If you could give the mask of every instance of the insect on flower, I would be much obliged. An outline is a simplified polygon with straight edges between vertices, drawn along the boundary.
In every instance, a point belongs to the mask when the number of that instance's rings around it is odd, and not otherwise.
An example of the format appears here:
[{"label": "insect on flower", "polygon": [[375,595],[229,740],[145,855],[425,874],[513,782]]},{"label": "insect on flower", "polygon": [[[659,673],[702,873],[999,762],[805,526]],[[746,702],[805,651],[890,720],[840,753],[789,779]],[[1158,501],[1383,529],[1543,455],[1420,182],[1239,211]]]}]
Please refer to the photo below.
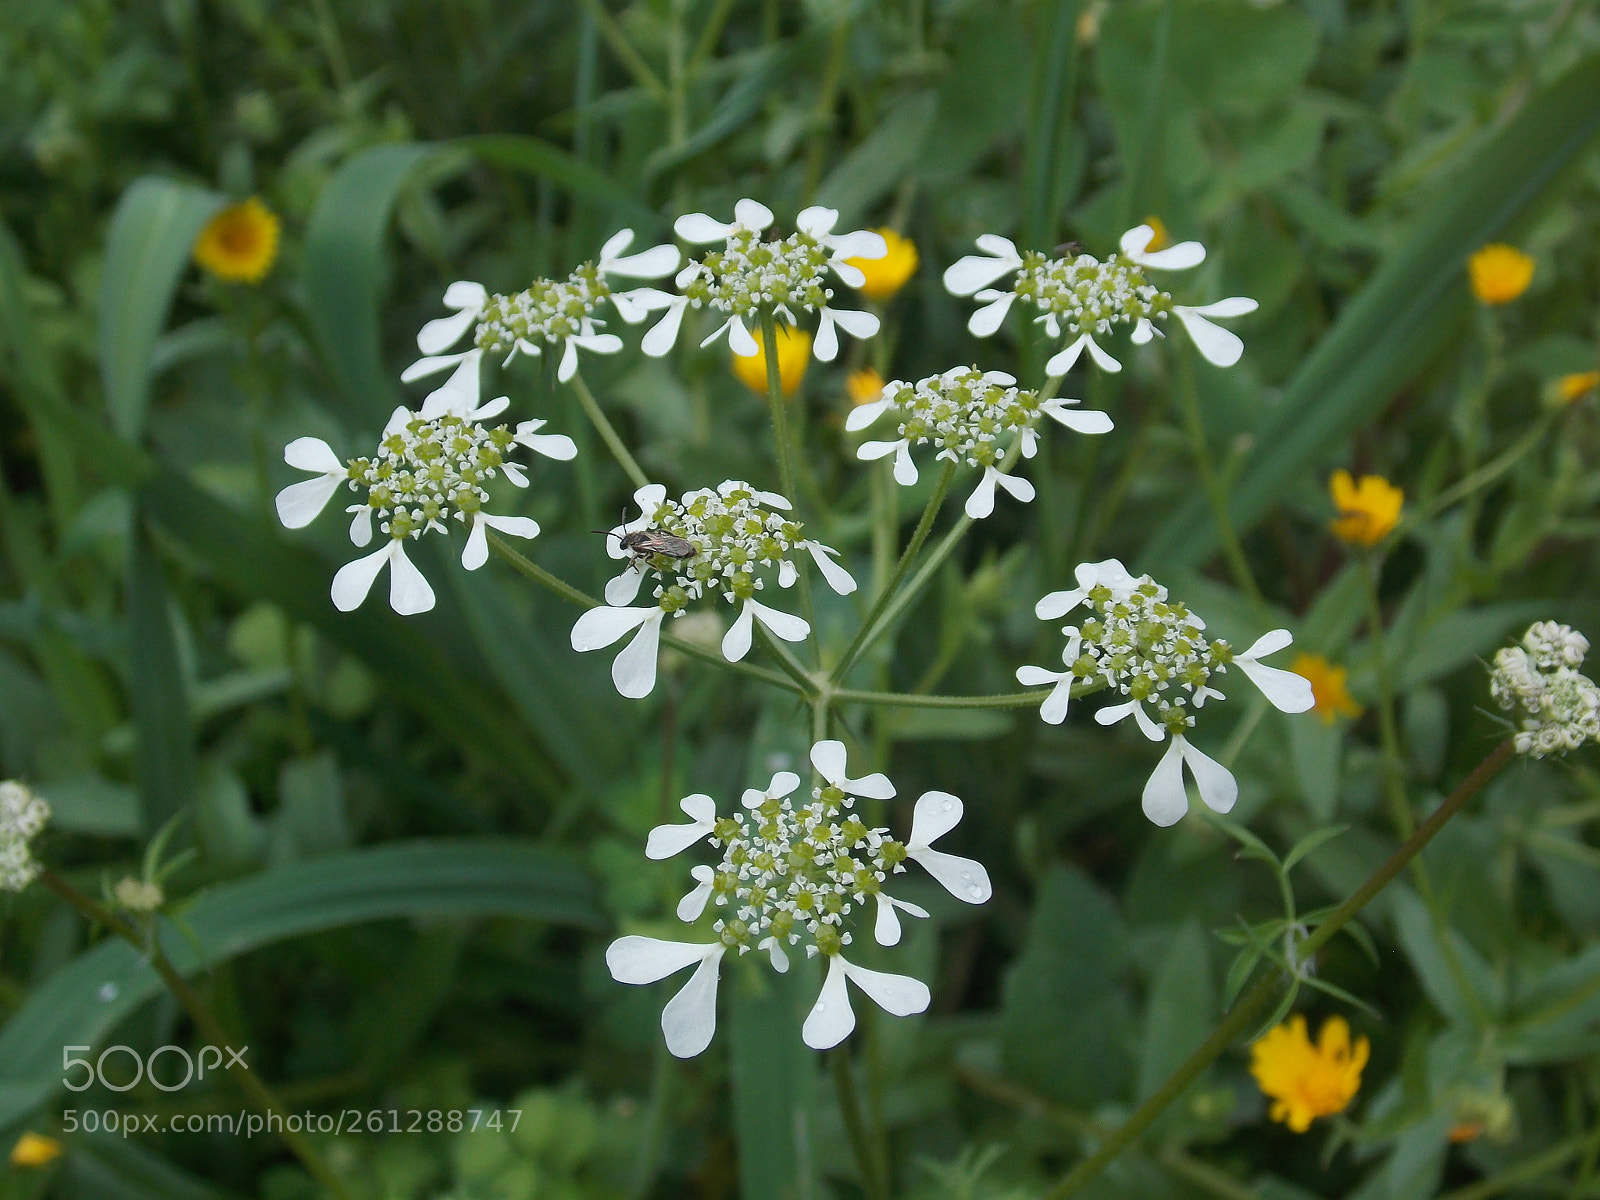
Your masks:
[{"label": "insect on flower", "polygon": [[[632,567],[642,572],[651,565],[650,560],[658,556],[681,561],[694,558],[698,552],[697,548],[686,539],[661,530],[644,528],[632,530],[618,535],[616,530],[591,530],[608,537],[616,537],[621,548],[633,555]],[[627,527],[625,509],[623,515],[623,528]]]}]

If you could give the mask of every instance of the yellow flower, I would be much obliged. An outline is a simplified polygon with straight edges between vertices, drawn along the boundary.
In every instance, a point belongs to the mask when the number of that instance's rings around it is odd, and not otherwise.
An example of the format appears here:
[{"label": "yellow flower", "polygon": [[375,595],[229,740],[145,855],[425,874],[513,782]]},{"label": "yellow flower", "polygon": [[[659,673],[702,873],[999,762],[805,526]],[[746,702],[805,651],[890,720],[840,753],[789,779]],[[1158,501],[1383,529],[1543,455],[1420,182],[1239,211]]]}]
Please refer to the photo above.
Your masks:
[{"label": "yellow flower", "polygon": [[1316,1047],[1309,1041],[1305,1018],[1297,1014],[1289,1023],[1272,1029],[1252,1046],[1251,1072],[1264,1094],[1273,1100],[1269,1116],[1298,1133],[1306,1132],[1314,1118],[1343,1112],[1359,1089],[1361,1073],[1369,1058],[1370,1046],[1367,1037],[1358,1037],[1352,1050],[1349,1025],[1342,1016],[1331,1016],[1323,1023]]},{"label": "yellow flower", "polygon": [[213,217],[201,232],[194,248],[194,258],[200,266],[225,282],[258,283],[271,267],[277,255],[280,225],[279,219],[257,199],[253,197],[243,202],[224,208]]},{"label": "yellow flower", "polygon": [[1563,375],[1556,383],[1556,392],[1562,402],[1570,404],[1600,386],[1600,370]]},{"label": "yellow flower", "polygon": [[[778,324],[777,355],[781,385],[784,396],[792,396],[800,386],[808,364],[812,343],[812,334],[786,324]],[[731,362],[734,373],[752,391],[764,396],[768,390],[762,331],[751,330],[758,352],[752,356],[733,354]]]},{"label": "yellow flower", "polygon": [[1513,246],[1497,243],[1483,246],[1471,256],[1468,263],[1472,289],[1479,302],[1490,305],[1505,304],[1519,297],[1529,286],[1535,270],[1534,259]]},{"label": "yellow flower", "polygon": [[1288,669],[1311,682],[1314,699],[1313,709],[1326,725],[1332,725],[1339,716],[1354,718],[1360,715],[1364,709],[1351,698],[1347,685],[1347,670],[1334,664],[1322,655],[1301,653]]},{"label": "yellow flower", "polygon": [[846,389],[852,404],[858,406],[874,402],[881,398],[885,382],[881,375],[875,370],[869,367],[852,372],[846,378]]},{"label": "yellow flower", "polygon": [[1152,215],[1146,217],[1143,223],[1151,228],[1154,235],[1145,249],[1145,253],[1152,253],[1168,247],[1171,243],[1169,231],[1159,217]]},{"label": "yellow flower", "polygon": [[9,1159],[11,1165],[15,1167],[42,1167],[60,1157],[63,1152],[61,1144],[56,1139],[26,1131],[13,1146]]},{"label": "yellow flower", "polygon": [[875,259],[851,258],[845,261],[863,272],[866,278],[858,290],[871,300],[882,301],[892,298],[917,269],[920,260],[914,243],[891,229],[881,227],[878,231],[889,247],[884,257]]},{"label": "yellow flower", "polygon": [[1398,522],[1402,509],[1404,492],[1379,475],[1363,475],[1358,487],[1348,471],[1340,469],[1330,477],[1330,491],[1334,506],[1339,514],[1329,525],[1332,532],[1345,542],[1365,546],[1375,545],[1390,533]]}]

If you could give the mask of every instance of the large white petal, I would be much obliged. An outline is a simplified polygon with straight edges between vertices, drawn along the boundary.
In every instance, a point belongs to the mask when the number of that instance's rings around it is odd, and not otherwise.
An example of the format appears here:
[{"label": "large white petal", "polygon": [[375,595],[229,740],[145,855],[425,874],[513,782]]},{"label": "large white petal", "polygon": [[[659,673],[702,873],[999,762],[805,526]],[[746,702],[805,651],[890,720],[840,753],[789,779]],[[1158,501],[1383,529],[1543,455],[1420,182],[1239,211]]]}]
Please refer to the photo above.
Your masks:
[{"label": "large white petal", "polygon": [[323,439],[308,436],[295,439],[284,448],[284,462],[296,469],[324,474],[345,474],[346,465]]},{"label": "large white petal", "polygon": [[846,418],[845,427],[848,432],[857,432],[868,427],[882,414],[893,406],[893,400],[882,398],[868,403],[854,406]]},{"label": "large white petal", "polygon": [[[1086,592],[1096,586],[1105,586],[1116,592],[1124,592],[1134,587],[1138,581],[1119,560],[1113,558],[1092,563],[1081,563],[1075,569],[1075,577],[1081,588]],[[1198,618],[1190,618],[1194,623],[1198,623]]]},{"label": "large white petal", "polygon": [[792,643],[804,640],[810,632],[810,626],[803,618],[782,612],[760,603],[752,598],[745,602],[746,606],[769,632],[780,639]]},{"label": "large white petal", "polygon": [[992,256],[1014,261],[1020,266],[1022,258],[1013,241],[1000,235],[992,234],[984,234],[975,238],[975,243],[979,249]]},{"label": "large white petal", "polygon": [[1238,797],[1238,787],[1235,779],[1226,767],[1203,753],[1180,734],[1174,736],[1173,740],[1194,777],[1202,800],[1216,812],[1225,814],[1233,809]]},{"label": "large white petal", "polygon": [[462,566],[468,570],[477,570],[487,562],[488,552],[484,515],[480,512],[474,516],[471,527],[462,555]]},{"label": "large white petal", "polygon": [[1001,258],[969,255],[959,259],[944,271],[943,283],[947,291],[958,296],[969,296],[993,284],[1022,265],[1021,257],[1005,257]]},{"label": "large white petal", "polygon": [[714,802],[705,794],[695,794],[680,800],[680,806],[693,820],[687,824],[666,824],[654,827],[647,837],[646,856],[654,861],[672,857],[700,841],[713,830],[715,819]]},{"label": "large white petal", "polygon": [[847,977],[882,1008],[894,1016],[910,1016],[925,1011],[931,999],[931,993],[925,984],[912,977],[869,970],[846,961],[841,954],[836,956]]},{"label": "large white petal", "polygon": [[1019,683],[1026,687],[1052,686],[1068,673],[1052,671],[1046,668],[1032,665],[1024,665],[1018,667],[1015,672],[1015,676]]},{"label": "large white petal", "polygon": [[1182,773],[1183,756],[1178,737],[1174,738],[1147,781],[1142,793],[1142,808],[1146,816],[1158,826],[1166,827],[1175,824],[1188,813],[1188,800]]},{"label": "large white petal", "polygon": [[893,900],[886,894],[880,891],[877,895],[877,910],[874,928],[874,938],[881,946],[892,946],[898,944],[901,937],[901,929]]},{"label": "large white petal", "polygon": [[687,298],[679,297],[666,306],[666,312],[662,319],[646,333],[641,342],[641,350],[649,357],[662,357],[671,350],[677,339],[683,315],[688,303]]},{"label": "large white petal", "polygon": [[1015,298],[1015,292],[1004,292],[997,298],[974,311],[969,319],[968,326],[969,332],[978,337],[987,337],[993,335],[1001,326]]},{"label": "large white petal", "polygon": [[1152,322],[1146,317],[1139,317],[1130,336],[1131,342],[1136,345],[1144,345],[1151,341],[1155,334],[1155,328]]},{"label": "large white petal", "polygon": [[1237,655],[1235,659],[1260,659],[1283,649],[1292,644],[1293,636],[1287,629],[1280,628],[1267,632],[1259,637],[1241,654]]},{"label": "large white petal", "polygon": [[631,245],[635,236],[633,229],[629,228],[623,228],[614,233],[603,245],[599,253],[598,262],[603,270]]},{"label": "large white petal", "polygon": [[1061,724],[1065,719],[1069,711],[1071,696],[1071,688],[1075,678],[1068,672],[1060,675],[1055,686],[1040,708],[1041,719],[1050,724]]},{"label": "large white petal", "polygon": [[668,1050],[677,1058],[692,1058],[705,1050],[714,1036],[716,1027],[716,997],[722,950],[721,946],[704,958],[689,980],[662,1010],[661,1026]]},{"label": "large white petal", "polygon": [[571,631],[570,640],[573,650],[585,652],[610,646],[629,632],[647,621],[660,610],[654,607],[638,607],[632,608],[600,606],[587,611],[578,618]]},{"label": "large white petal", "polygon": [[1245,315],[1256,311],[1259,306],[1256,300],[1246,297],[1229,297],[1206,305],[1196,306],[1190,310],[1203,316],[1227,318]]},{"label": "large white petal", "polygon": [[569,461],[576,456],[577,448],[572,438],[563,434],[539,434],[524,430],[527,426],[545,424],[541,422],[522,422],[517,428],[514,441],[543,456],[560,461]]},{"label": "large white petal", "polygon": [[1298,713],[1307,711],[1314,707],[1315,699],[1310,681],[1296,673],[1263,664],[1242,656],[1235,659],[1235,664],[1257,687],[1270,702],[1281,711],[1288,713]]},{"label": "large white petal", "polygon": [[747,229],[761,231],[774,222],[774,215],[768,207],[756,200],[745,198],[736,203],[734,212],[736,221]]},{"label": "large white petal", "polygon": [[353,514],[349,532],[352,543],[358,547],[365,547],[371,542],[373,509],[367,504],[352,506],[345,511]]},{"label": "large white petal", "polygon": [[735,225],[722,223],[702,213],[691,213],[678,217],[674,224],[674,232],[685,241],[697,244],[712,243],[726,238],[736,227]]},{"label": "large white petal", "polygon": [[478,307],[464,308],[450,316],[431,320],[422,327],[416,338],[418,349],[425,355],[440,354],[456,344],[478,319],[480,314]]},{"label": "large white petal", "polygon": [[907,843],[908,849],[924,848],[955,827],[960,821],[964,811],[962,801],[954,795],[946,792],[930,790],[919,797],[915,805],[911,833]]},{"label": "large white petal", "polygon": [[682,257],[676,246],[663,244],[636,254],[614,258],[602,264],[604,273],[619,275],[630,278],[653,279],[663,277],[677,270]]},{"label": "large white petal", "polygon": [[693,923],[702,915],[713,891],[714,874],[710,866],[698,865],[692,869],[691,875],[697,882],[697,886],[680,899],[675,911],[679,919],[687,923]]},{"label": "large white petal", "polygon": [[361,605],[380,571],[390,560],[394,543],[392,538],[390,543],[363,557],[346,564],[334,576],[331,588],[331,598],[336,608],[344,612],[352,611]]},{"label": "large white petal", "polygon": [[1202,244],[1196,241],[1184,241],[1159,251],[1131,255],[1135,261],[1144,267],[1163,270],[1186,270],[1198,265],[1206,258],[1206,252]]},{"label": "large white petal", "polygon": [[629,605],[638,593],[643,577],[642,571],[630,566],[624,572],[608,581],[603,593],[607,605],[619,607]]},{"label": "large white petal", "polygon": [[613,661],[612,677],[619,694],[628,698],[638,699],[649,695],[653,688],[656,676],[660,632],[664,613],[658,608],[651,611],[630,643]]},{"label": "large white petal", "polygon": [[424,357],[414,362],[404,369],[401,375],[401,382],[409,382],[455,366],[465,358],[476,355],[481,356],[481,351],[474,349],[460,354],[449,354]]},{"label": "large white petal", "polygon": [[277,494],[275,502],[279,519],[285,527],[293,529],[303,528],[317,517],[344,481],[343,477],[329,474],[319,476],[290,485]]},{"label": "large white petal", "polygon": [[403,540],[392,540],[392,553],[390,565],[390,604],[396,613],[402,615],[412,615],[433,609],[435,603],[435,594],[423,574],[410,560],[406,553]]},{"label": "large white petal", "polygon": [[866,283],[866,277],[864,272],[850,262],[842,260],[834,260],[831,265],[834,271],[845,284],[854,288],[860,288]]},{"label": "large white petal", "polygon": [[840,595],[851,595],[858,586],[852,575],[830,556],[836,552],[813,541],[807,540],[799,543],[807,549],[830,588]]},{"label": "large white petal", "polygon": [[1193,309],[1175,305],[1174,311],[1179,318],[1201,355],[1214,365],[1221,367],[1230,367],[1238,362],[1243,352],[1243,342],[1235,333],[1212,323]]},{"label": "large white petal", "polygon": [[987,518],[993,513],[996,483],[999,478],[999,472],[991,466],[986,466],[978,484],[967,499],[964,507],[965,515],[974,520]]},{"label": "large white petal", "polygon": [[1091,335],[1085,334],[1083,338],[1085,347],[1091,358],[1100,369],[1110,373],[1116,373],[1121,371],[1122,367],[1120,363],[1101,348]]},{"label": "large white petal", "polygon": [[732,352],[743,357],[753,357],[762,351],[739,317],[733,315],[727,323],[728,342]]},{"label": "large white petal", "polygon": [[954,896],[965,902],[974,904],[986,902],[993,892],[986,868],[974,860],[923,847],[906,851],[909,857],[916,861]]},{"label": "large white petal", "polygon": [[821,309],[818,329],[813,344],[813,353],[819,362],[832,362],[838,355],[838,341],[833,312],[825,306]]},{"label": "large white petal", "polygon": [[518,516],[499,516],[488,514],[480,514],[482,523],[506,535],[531,540],[539,535],[540,527],[536,521],[531,518]]},{"label": "large white petal", "polygon": [[562,356],[558,365],[557,376],[559,382],[568,382],[576,374],[578,362],[577,345],[578,341],[577,337],[569,337],[564,343]]},{"label": "large white petal", "polygon": [[690,965],[702,961],[718,948],[716,943],[684,943],[636,935],[627,935],[612,942],[605,953],[606,962],[613,979],[623,984],[642,985],[656,982]]},{"label": "large white petal", "polygon": [[1042,620],[1053,620],[1058,619],[1078,606],[1086,598],[1088,589],[1081,586],[1077,589],[1057,591],[1045,595],[1035,604],[1035,615]]},{"label": "large white petal", "polygon": [[843,957],[836,954],[830,957],[827,974],[819,996],[803,1024],[802,1035],[805,1045],[818,1050],[829,1049],[843,1041],[855,1028],[855,1019],[849,1000]]},{"label": "large white petal", "polygon": [[1036,494],[1034,486],[1029,480],[1015,475],[1009,475],[996,471],[996,483],[1016,500],[1026,503],[1032,501]]},{"label": "large white petal", "polygon": [[857,230],[829,239],[829,244],[834,249],[834,260],[855,258],[866,259],[877,259],[885,257],[888,252],[887,242],[879,233],[869,230]]},{"label": "large white petal", "polygon": [[1089,339],[1087,334],[1082,334],[1074,341],[1051,357],[1046,364],[1046,375],[1053,378],[1064,376],[1072,369]]},{"label": "large white petal", "polygon": [[425,398],[420,414],[426,420],[434,420],[449,413],[467,419],[479,406],[481,384],[478,355],[470,354],[463,358],[446,382]]},{"label": "large white petal", "polygon": [[1148,224],[1141,224],[1126,231],[1120,238],[1119,245],[1121,252],[1132,257],[1140,255],[1154,238],[1154,228]]},{"label": "large white petal", "polygon": [[873,313],[862,310],[840,309],[826,309],[840,328],[855,339],[865,339],[876,335],[880,328],[880,319]]},{"label": "large white petal", "polygon": [[1112,420],[1108,414],[1098,410],[1083,410],[1073,406],[1080,402],[1063,399],[1054,399],[1041,404],[1041,410],[1055,420],[1076,432],[1086,434],[1102,434],[1111,431],[1114,427]]},{"label": "large white petal", "polygon": [[721,645],[721,651],[728,662],[740,662],[750,650],[753,632],[753,615],[748,601],[741,608],[734,621],[724,635]]},{"label": "large white petal", "polygon": [[811,748],[809,757],[813,766],[830,785],[842,788],[847,778],[847,752],[843,742],[835,739],[817,741]]}]

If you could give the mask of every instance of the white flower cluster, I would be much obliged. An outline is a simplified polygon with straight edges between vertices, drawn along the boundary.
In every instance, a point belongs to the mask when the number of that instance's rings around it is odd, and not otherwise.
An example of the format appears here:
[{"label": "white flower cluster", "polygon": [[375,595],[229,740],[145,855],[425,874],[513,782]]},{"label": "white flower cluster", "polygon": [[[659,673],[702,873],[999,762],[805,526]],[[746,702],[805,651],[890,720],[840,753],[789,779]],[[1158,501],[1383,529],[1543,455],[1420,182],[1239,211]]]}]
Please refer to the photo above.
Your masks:
[{"label": "white flower cluster", "polygon": [[1587,742],[1600,740],[1600,687],[1579,671],[1589,648],[1589,641],[1581,634],[1564,625],[1549,621],[1532,624],[1516,647],[1503,648],[1496,653],[1491,678],[1491,695],[1504,710],[1520,710],[1521,720],[1514,742],[1517,753],[1537,758],[1572,751]]},{"label": "white flower cluster", "polygon": [[888,253],[882,235],[864,230],[838,235],[831,233],[839,213],[816,205],[797,214],[795,234],[771,241],[762,236],[775,219],[772,211],[753,199],[742,199],[735,206],[735,222],[725,224],[703,213],[686,214],[675,221],[675,232],[687,242],[698,244],[723,243],[723,247],[687,264],[674,280],[682,295],[651,292],[647,303],[667,310],[664,318],[643,338],[642,349],[650,356],[666,355],[675,342],[686,308],[711,308],[726,316],[724,322],[700,343],[705,346],[726,333],[733,353],[749,358],[760,352],[746,322],[757,324],[761,312],[771,312],[796,326],[798,312],[815,312],[820,319],[812,350],[820,361],[832,361],[839,351],[836,327],[859,339],[874,336],[880,320],[870,312],[832,307],[829,271],[851,287],[861,287],[866,277],[848,258],[876,259]]},{"label": "white flower cluster", "polygon": [[989,878],[981,863],[931,849],[931,843],[955,827],[963,813],[962,801],[946,792],[929,791],[916,801],[911,836],[905,844],[887,837],[887,828],[870,828],[852,811],[857,797],[892,799],[896,789],[882,773],[849,779],[844,744],[830,740],[815,743],[809,756],[822,781],[799,806],[791,797],[801,782],[794,772],[778,772],[766,790],[748,789],[742,797],[743,812],[719,818],[711,797],[696,793],[679,802],[691,823],[659,826],[650,833],[646,853],[652,859],[669,858],[704,840],[721,851],[720,863],[692,868],[696,886],[676,906],[679,919],[692,924],[712,905],[717,913],[711,942],[686,944],[630,934],[615,941],[605,955],[613,977],[622,983],[650,984],[692,964],[698,967],[688,983],[663,1009],[662,1026],[668,1049],[678,1057],[692,1057],[707,1048],[715,1032],[719,964],[727,951],[765,950],[775,971],[789,970],[789,950],[804,940],[808,958],[821,954],[829,961],[825,982],[801,1032],[807,1046],[827,1050],[847,1037],[856,1024],[845,981],[849,980],[890,1013],[903,1016],[925,1011],[930,998],[928,987],[914,978],[868,970],[846,960],[843,950],[853,942],[845,922],[871,898],[876,906],[874,937],[881,946],[897,945],[902,934],[897,910],[926,918],[921,907],[886,895],[882,886],[915,860],[959,900],[982,904],[992,894]]},{"label": "white flower cluster", "polygon": [[[682,616],[691,602],[717,593],[740,611],[720,644],[725,659],[740,662],[751,646],[754,620],[783,641],[797,642],[809,635],[810,625],[802,618],[773,609],[755,598],[766,586],[761,570],[776,568],[779,587],[790,588],[799,576],[793,553],[805,550],[832,589],[843,596],[856,589],[855,579],[830,557],[838,552],[804,537],[802,525],[786,515],[791,503],[783,496],[753,488],[742,481],[726,481],[716,488],[687,491],[678,502],[669,500],[662,485],[647,485],[633,494],[641,516],[608,532],[608,551],[614,559],[632,559],[628,567],[605,586],[606,605],[586,611],[572,628],[571,645],[580,652],[607,647],[635,628],[639,631],[613,663],[613,679],[621,695],[639,699],[653,691],[662,621],[667,615]],[[630,607],[647,572],[657,577],[654,606]]]},{"label": "white flower cluster", "polygon": [[1144,813],[1162,827],[1179,821],[1189,809],[1182,768],[1188,766],[1203,801],[1219,814],[1231,810],[1237,798],[1237,784],[1229,770],[1187,742],[1186,731],[1194,725],[1193,709],[1202,708],[1208,698],[1225,698],[1211,683],[1235,664],[1279,710],[1290,713],[1307,712],[1315,703],[1310,683],[1299,675],[1263,664],[1258,660],[1291,644],[1291,635],[1281,628],[1264,635],[1241,654],[1224,642],[1205,638],[1205,623],[1180,602],[1169,602],[1167,591],[1146,575],[1134,578],[1117,559],[1076,567],[1077,589],[1046,594],[1034,608],[1039,619],[1054,621],[1085,604],[1090,614],[1076,626],[1065,626],[1064,672],[1024,665],[1015,674],[1025,686],[1055,685],[1040,710],[1043,720],[1056,725],[1066,718],[1073,684],[1112,689],[1127,699],[1094,713],[1099,724],[1110,725],[1131,715],[1143,734],[1154,742],[1170,736],[1170,745],[1146,784],[1142,799]]},{"label": "white flower cluster", "polygon": [[542,419],[489,428],[482,424],[510,406],[506,396],[479,405],[476,363],[427,398],[420,413],[401,407],[394,410],[375,455],[343,462],[323,440],[304,436],[287,445],[284,457],[288,465],[315,473],[313,478],[286,487],[275,500],[280,521],[288,528],[302,528],[316,518],[343,483],[362,498],[349,508],[351,541],[360,548],[371,542],[374,517],[387,540],[380,549],[339,569],[330,589],[335,607],[350,612],[364,601],[383,566],[390,566],[390,602],[395,612],[408,615],[430,610],[436,601],[432,588],[406,555],[405,544],[431,530],[446,532],[451,518],[469,528],[461,563],[475,570],[487,560],[486,528],[526,539],[539,535],[539,525],[530,518],[492,515],[483,510],[490,499],[486,484],[501,474],[521,489],[529,486],[526,474],[507,456],[520,446],[557,460],[572,459],[576,446],[566,435],[541,434]]},{"label": "white flower cluster", "polygon": [[[507,363],[519,353],[538,356],[544,347],[561,350],[557,376],[563,383],[576,374],[579,348],[598,354],[616,354],[623,346],[617,335],[597,332],[606,323],[597,316],[601,303],[607,300],[630,325],[644,320],[650,310],[662,307],[672,297],[651,287],[614,291],[606,276],[646,279],[662,278],[677,268],[681,257],[675,246],[660,245],[634,255],[622,255],[635,238],[632,229],[623,229],[604,244],[597,262],[583,264],[564,281],[538,279],[525,291],[511,295],[490,294],[481,284],[464,280],[451,284],[444,295],[444,305],[455,310],[454,315],[427,322],[416,339],[424,356],[405,370],[401,380],[408,382],[453,366],[476,371],[483,354],[507,354]],[[446,354],[474,326],[474,345],[470,350]]]},{"label": "white flower cluster", "polygon": [[21,892],[36,878],[40,869],[32,855],[31,842],[40,834],[52,814],[48,804],[24,784],[14,781],[0,782],[0,891]]},{"label": "white flower cluster", "polygon": [[1031,501],[1035,493],[1030,482],[998,469],[1007,451],[997,443],[1002,435],[1017,435],[1024,458],[1032,458],[1037,450],[1036,427],[1043,414],[1080,433],[1099,434],[1114,428],[1110,418],[1101,411],[1075,412],[1076,399],[1053,398],[1041,402],[1037,392],[1016,388],[1016,379],[1007,373],[958,367],[911,384],[897,380],[886,385],[880,399],[854,407],[846,420],[847,431],[863,431],[884,415],[891,412],[898,427],[898,440],[864,442],[857,451],[859,459],[874,460],[895,455],[894,477],[903,487],[917,483],[918,475],[910,447],[930,442],[939,445],[935,458],[982,468],[982,478],[966,502],[966,515],[978,520],[992,514],[997,485],[1021,502]]},{"label": "white flower cluster", "polygon": [[[1190,240],[1156,252],[1147,249],[1156,234],[1150,225],[1139,225],[1122,236],[1118,255],[1104,262],[1086,254],[1056,259],[1037,252],[1021,253],[1009,239],[995,235],[981,235],[975,242],[985,254],[964,256],[945,271],[944,284],[953,295],[974,297],[983,304],[969,319],[969,331],[983,338],[996,333],[1013,303],[1019,299],[1040,311],[1034,320],[1043,325],[1051,340],[1070,339],[1045,365],[1050,377],[1065,376],[1085,349],[1102,370],[1117,372],[1122,366],[1095,341],[1120,324],[1132,323],[1132,342],[1143,345],[1162,332],[1157,325],[1171,313],[1176,315],[1202,355],[1215,365],[1226,367],[1238,363],[1244,347],[1240,338],[1206,318],[1242,316],[1257,309],[1256,301],[1238,296],[1199,307],[1182,306],[1146,279],[1145,269],[1178,270],[1196,267],[1206,256],[1202,244]],[[996,285],[1007,275],[1013,276],[1009,290]]]}]

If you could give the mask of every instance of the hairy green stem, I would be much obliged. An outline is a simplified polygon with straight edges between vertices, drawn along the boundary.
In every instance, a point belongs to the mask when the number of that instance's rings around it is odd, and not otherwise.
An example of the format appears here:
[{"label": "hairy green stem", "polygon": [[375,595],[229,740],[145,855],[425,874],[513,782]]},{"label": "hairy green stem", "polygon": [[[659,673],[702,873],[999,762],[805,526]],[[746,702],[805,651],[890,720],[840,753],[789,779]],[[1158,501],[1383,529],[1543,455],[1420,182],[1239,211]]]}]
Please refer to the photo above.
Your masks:
[{"label": "hairy green stem", "polygon": [[[159,976],[189,1016],[201,1038],[220,1049],[231,1039],[217,1018],[166,955],[157,936],[146,937],[130,923],[47,868],[40,873],[39,882],[95,924],[99,924],[132,945]],[[354,1200],[352,1194],[304,1135],[284,1129],[279,1130],[281,1139],[312,1176],[338,1200]],[[263,1114],[288,1111],[279,1098],[257,1073],[248,1070],[229,1076]]]},{"label": "hairy green stem", "polygon": [[[497,532],[489,531],[487,535],[489,546],[495,553],[521,574],[538,583],[566,601],[587,609],[601,607],[601,602],[569,584],[529,559],[511,546]],[[717,651],[663,632],[660,638],[661,644],[686,655],[736,673],[748,676],[790,692],[804,691],[783,674],[741,662],[729,662]]]},{"label": "hairy green stem", "polygon": [[946,462],[910,540],[901,555],[892,574],[877,596],[872,607],[832,673],[832,677],[837,681],[842,679],[855,664],[867,644],[867,637],[903,579],[907,571],[924,544],[947,494],[956,470],[956,463]]},{"label": "hairy green stem", "polygon": [[569,382],[587,417],[604,442],[614,458],[636,488],[646,487],[650,481],[628,450],[613,426],[602,410],[580,373],[575,373]]},{"label": "hairy green stem", "polygon": [[[1041,1200],[1061,1200],[1080,1191],[1124,1151],[1219,1057],[1269,1009],[1283,980],[1281,971],[1267,972],[1243,995],[1201,1046],[1089,1156],[1078,1164],[1043,1196]],[[1331,913],[1300,945],[1302,962],[1308,960],[1363,909],[1427,845],[1440,829],[1512,759],[1515,746],[1509,738],[1492,751],[1413,833],[1362,885]]]}]

